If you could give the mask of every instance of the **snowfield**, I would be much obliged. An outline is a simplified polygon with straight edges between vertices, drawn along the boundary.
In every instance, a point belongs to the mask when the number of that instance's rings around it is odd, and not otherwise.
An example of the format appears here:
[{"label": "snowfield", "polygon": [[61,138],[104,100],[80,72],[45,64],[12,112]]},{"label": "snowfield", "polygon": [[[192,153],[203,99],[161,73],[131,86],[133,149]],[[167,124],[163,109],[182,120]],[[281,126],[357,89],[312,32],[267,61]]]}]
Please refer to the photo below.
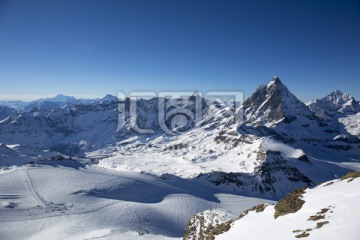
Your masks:
[{"label": "snowfield", "polygon": [[[121,171],[128,171],[145,172],[160,176],[163,174],[173,174],[181,177],[188,178],[196,177],[200,173],[208,173],[213,171],[230,172],[244,172],[249,173],[253,172],[256,165],[256,152],[261,147],[262,139],[254,137],[252,144],[242,145],[230,150],[225,144],[216,144],[213,137],[218,134],[218,130],[207,131],[202,128],[198,128],[178,136],[161,136],[155,137],[146,143],[147,145],[143,143],[147,140],[140,138],[131,138],[124,149],[123,141],[110,150],[110,157],[105,151],[97,151],[88,153],[87,157],[94,158],[101,156],[97,165],[99,167],[110,169],[115,169]],[[176,148],[181,145],[190,147]],[[146,147],[150,145],[154,147]]]},{"label": "snowfield", "polygon": [[0,239],[94,239],[156,239],[181,238],[187,223],[193,214],[212,208],[222,208],[231,213],[235,216],[252,205],[271,201],[234,195],[230,193],[221,192],[208,183],[194,182],[176,177],[165,179],[156,178],[150,175],[130,172],[121,172],[102,169],[82,168],[75,164],[71,167],[39,165],[18,167],[0,174]]},{"label": "snowfield", "polygon": [[358,114],[348,116],[346,117],[339,118],[339,122],[343,124],[347,131],[353,135],[358,136],[360,136],[360,113],[356,113]]}]

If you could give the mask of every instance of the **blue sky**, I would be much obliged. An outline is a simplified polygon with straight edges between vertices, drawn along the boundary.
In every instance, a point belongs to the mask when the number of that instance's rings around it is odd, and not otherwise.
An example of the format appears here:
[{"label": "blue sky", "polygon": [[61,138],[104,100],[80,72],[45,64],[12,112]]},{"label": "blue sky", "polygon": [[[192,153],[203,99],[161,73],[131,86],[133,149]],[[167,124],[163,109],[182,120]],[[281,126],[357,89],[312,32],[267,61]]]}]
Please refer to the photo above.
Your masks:
[{"label": "blue sky", "polygon": [[108,93],[115,94],[119,91],[160,91],[187,90],[212,91],[241,90],[247,98],[261,84],[267,84],[277,74],[293,93],[304,101],[323,96],[336,89],[348,92],[360,101],[360,2],[356,0],[333,1],[329,0],[271,0],[206,1],[186,0],[128,0],[124,1],[98,0],[0,0],[0,95],[4,98],[36,98],[60,93],[79,96],[103,96]]}]

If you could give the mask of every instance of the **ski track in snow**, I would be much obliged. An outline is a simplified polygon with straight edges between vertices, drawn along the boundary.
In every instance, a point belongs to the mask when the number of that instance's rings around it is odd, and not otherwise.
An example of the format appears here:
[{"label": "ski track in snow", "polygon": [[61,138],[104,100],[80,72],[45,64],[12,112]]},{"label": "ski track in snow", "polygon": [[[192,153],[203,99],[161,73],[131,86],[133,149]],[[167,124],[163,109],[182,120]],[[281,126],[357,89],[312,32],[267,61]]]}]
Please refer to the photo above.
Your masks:
[{"label": "ski track in snow", "polygon": [[24,173],[24,172],[26,173],[22,175],[25,175],[26,179],[25,181],[33,197],[37,200],[39,204],[46,208],[50,207],[50,206],[47,201],[46,202],[42,196],[37,192],[35,188],[32,180],[30,176],[29,175],[29,168],[22,172]]},{"label": "ski track in snow", "polygon": [[44,221],[41,225],[38,231],[38,233],[40,233],[44,226],[46,222],[46,220],[44,220]]}]

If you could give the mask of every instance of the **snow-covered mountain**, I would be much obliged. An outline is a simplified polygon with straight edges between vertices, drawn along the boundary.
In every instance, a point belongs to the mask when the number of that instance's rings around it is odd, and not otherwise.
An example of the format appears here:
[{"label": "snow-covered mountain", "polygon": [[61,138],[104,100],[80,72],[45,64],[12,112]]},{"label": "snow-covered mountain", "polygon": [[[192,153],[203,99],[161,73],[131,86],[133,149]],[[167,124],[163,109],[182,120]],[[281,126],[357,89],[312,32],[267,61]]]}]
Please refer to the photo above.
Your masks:
[{"label": "snow-covered mountain", "polygon": [[262,85],[244,102],[243,107],[245,122],[247,125],[256,126],[274,127],[282,122],[289,123],[294,121],[298,118],[302,118],[308,120],[314,120],[314,115],[305,104],[296,98],[281,81],[276,75],[268,85]]},{"label": "snow-covered mountain", "polygon": [[[231,103],[223,105],[202,97],[197,91],[193,95],[176,98],[155,97],[148,99],[118,98],[109,94],[101,99],[82,101],[64,96],[36,102],[21,110],[0,106],[0,173],[10,174],[7,183],[13,183],[25,191],[29,190],[45,212],[38,215],[39,211],[30,199],[22,201],[11,198],[0,211],[12,211],[10,206],[22,206],[19,219],[7,215],[6,225],[10,221],[17,221],[23,217],[29,204],[34,208],[30,211],[36,218],[29,217],[29,225],[36,219],[61,218],[47,213],[53,210],[72,215],[89,214],[93,211],[106,212],[115,222],[102,219],[94,225],[95,236],[104,236],[103,231],[116,238],[120,234],[112,232],[116,222],[131,232],[128,236],[133,236],[134,232],[164,235],[168,237],[180,237],[189,218],[195,213],[211,208],[212,204],[221,204],[234,213],[239,214],[238,210],[248,205],[244,203],[235,211],[233,203],[226,202],[221,196],[242,197],[257,202],[260,197],[266,203],[278,200],[297,188],[306,186],[311,187],[360,168],[359,113],[349,111],[347,106],[352,97],[328,98],[338,103],[337,107],[328,108],[337,114],[326,114],[326,119],[296,98],[278,77],[274,77],[269,84],[261,86],[240,106]],[[132,219],[124,220],[110,212],[120,208],[104,207],[115,203],[99,200],[110,199],[122,208],[128,209],[122,201],[140,202],[142,213],[137,216],[144,220]],[[66,194],[61,196],[50,190],[45,180],[49,177],[57,176],[52,185],[63,182],[62,173],[79,183],[69,182],[70,190],[63,189]],[[38,198],[36,187],[16,181],[19,172],[30,183],[28,172],[36,172],[41,193],[46,196]],[[165,211],[167,207],[190,203],[191,209],[182,208],[181,217],[174,219],[175,215]],[[24,228],[37,239],[39,235],[45,238],[52,232],[59,233],[50,223],[46,233],[37,234],[31,228]],[[128,180],[127,172],[131,172],[130,179],[141,179],[129,185],[127,181],[112,182],[112,174]],[[96,178],[112,184],[103,186],[92,179],[93,171],[97,171]],[[84,202],[89,201],[96,205],[96,210],[87,208]],[[227,220],[226,216],[213,217],[210,222]],[[17,194],[10,188],[0,185],[7,194]],[[171,225],[166,231],[160,227],[170,219]],[[145,182],[150,192],[137,186]],[[63,209],[73,205],[79,206],[69,212]],[[160,197],[150,194],[155,189],[161,192]],[[183,194],[192,196],[192,201],[184,200]],[[126,199],[123,191],[134,192]],[[158,208],[146,205],[150,202],[158,204]],[[206,193],[198,194],[199,189],[206,189]],[[135,192],[147,193],[140,198]],[[84,239],[86,230],[79,232]],[[136,211],[136,204],[128,210]],[[65,230],[70,227],[63,222]],[[84,222],[82,217],[75,221]],[[36,221],[41,229],[42,222]],[[77,179],[79,174],[85,179]],[[171,195],[181,194],[179,198]],[[70,231],[63,236],[72,235]]]},{"label": "snow-covered mountain", "polygon": [[5,106],[16,109],[24,109],[24,107],[25,107],[30,103],[28,102],[17,100],[3,100],[1,101],[0,102],[0,106]]},{"label": "snow-covered mountain", "polygon": [[55,96],[56,97],[41,99],[34,101],[36,102],[42,102],[46,101],[51,102],[69,102],[76,101],[76,98],[72,96],[67,96],[63,94],[59,94]]},{"label": "snow-covered mountain", "polygon": [[118,101],[118,97],[108,94],[105,96],[105,97],[100,100],[100,104],[109,104],[115,102],[117,103]]},{"label": "snow-covered mountain", "polygon": [[329,130],[338,134],[338,136],[345,136],[349,135],[360,136],[360,127],[359,123],[360,121],[359,117],[360,113],[360,104],[351,96],[338,90],[336,90],[323,98],[314,100],[308,103],[309,108],[320,118],[329,126],[331,126],[332,130]]},{"label": "snow-covered mountain", "polygon": [[[280,80],[278,77],[274,77],[268,85],[262,85],[246,100],[238,111],[240,114],[243,113],[244,119],[240,122],[235,122],[230,119],[224,127],[217,138],[234,146],[242,143],[244,138],[248,138],[248,136],[271,137],[288,144],[297,144],[297,146],[302,147],[303,143],[315,141],[319,142],[332,141],[340,134],[339,131],[334,131],[339,129],[338,124],[336,126],[328,125],[320,118],[315,115],[306,105],[294,96]],[[349,138],[349,135],[343,134],[342,138]],[[345,130],[340,133],[346,133]]]},{"label": "snow-covered mountain", "polygon": [[14,109],[6,106],[0,106],[0,122],[4,120],[10,116],[15,114],[18,112]]},{"label": "snow-covered mountain", "polygon": [[78,99],[74,97],[61,94],[59,94],[54,97],[50,98],[41,99],[29,102],[24,108],[25,111],[32,111],[35,109],[42,109],[51,111],[52,110],[56,108],[68,108],[75,105],[82,104],[90,104],[95,103],[96,105],[99,101],[99,99]]},{"label": "snow-covered mountain", "polygon": [[[72,155],[77,154],[83,147],[93,147],[104,146],[106,141],[108,143],[116,130],[117,120],[116,103],[108,105],[95,103],[97,104],[80,104],[61,107],[57,106],[53,108],[43,108],[42,106],[34,107],[29,111],[22,111],[17,114],[11,116],[1,122],[0,126],[1,132],[0,137],[1,141],[7,144],[19,144],[35,148],[48,149],[53,149],[59,151],[64,151]],[[88,146],[87,142],[91,143],[91,146]]]},{"label": "snow-covered mountain", "polygon": [[99,101],[99,99],[78,99],[72,96],[67,96],[63,94],[59,94],[55,96],[48,98],[43,98],[31,101],[9,100],[11,101],[0,101],[0,106],[5,106],[13,108],[19,110],[29,111],[34,108],[39,107],[50,109],[59,107],[63,107],[67,105],[71,105],[85,103],[94,103]]},{"label": "snow-covered mountain", "polygon": [[[221,107],[216,103],[203,98],[197,92],[193,96],[177,99],[156,98],[148,99],[118,99],[114,96],[108,95],[103,98],[92,102],[74,103],[62,105],[34,106],[29,110],[15,111],[7,109],[4,119],[0,122],[0,142],[7,144],[20,144],[26,147],[60,152],[67,155],[92,158],[100,167],[134,171],[143,171],[156,175],[171,174],[187,178],[200,177],[221,187],[236,188],[237,192],[254,196],[260,195],[275,199],[282,197],[296,187],[313,184],[331,179],[336,174],[346,173],[347,169],[357,169],[360,152],[358,146],[359,138],[352,136],[349,130],[339,123],[335,125],[326,124],[290,92],[278,77],[274,77],[269,84],[261,86],[237,110],[230,106]],[[168,107],[163,114],[171,116],[162,120],[159,116],[159,107],[162,103]],[[244,119],[240,123],[233,121],[233,115],[244,112]],[[74,101],[74,99],[59,95],[58,100]],[[201,118],[195,121],[194,115],[200,112]],[[327,169],[319,174],[313,169]],[[132,108],[136,108],[136,115],[132,114]],[[329,163],[322,160],[335,162]]]},{"label": "snow-covered mountain", "polygon": [[360,112],[360,104],[350,95],[342,92],[338,90],[336,90],[323,98],[314,100],[307,104],[309,107],[318,117],[327,119],[332,118],[336,116],[342,116],[355,114]]}]

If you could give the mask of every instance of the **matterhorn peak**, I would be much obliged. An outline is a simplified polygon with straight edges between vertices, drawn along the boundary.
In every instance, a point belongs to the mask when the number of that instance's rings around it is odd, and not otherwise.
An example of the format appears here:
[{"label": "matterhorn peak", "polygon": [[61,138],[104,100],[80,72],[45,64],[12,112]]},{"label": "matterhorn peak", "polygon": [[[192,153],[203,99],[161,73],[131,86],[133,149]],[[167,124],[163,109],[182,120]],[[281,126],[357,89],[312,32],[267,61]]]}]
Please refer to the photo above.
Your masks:
[{"label": "matterhorn peak", "polygon": [[268,85],[268,87],[272,86],[273,85],[283,85],[280,79],[276,74],[272,79]]},{"label": "matterhorn peak", "polygon": [[293,95],[281,81],[278,76],[274,76],[270,82],[267,86],[263,86],[257,89],[255,93],[253,94],[244,102],[243,107],[245,115],[247,122],[253,125],[261,125],[272,126],[284,120],[295,119],[299,116],[303,116],[307,118],[312,118],[312,112],[299,100]]},{"label": "matterhorn peak", "polygon": [[271,81],[272,82],[277,83],[281,83],[280,79],[276,74]]},{"label": "matterhorn peak", "polygon": [[201,92],[197,91],[195,91],[192,95],[187,98],[188,101],[199,101],[199,100],[201,101],[202,99]]},{"label": "matterhorn peak", "polygon": [[200,92],[196,90],[193,94],[193,96],[200,96],[202,94],[198,93]]},{"label": "matterhorn peak", "polygon": [[197,91],[196,91],[189,97],[192,98],[190,97],[194,98],[198,98],[197,99],[202,97],[201,92]]}]

